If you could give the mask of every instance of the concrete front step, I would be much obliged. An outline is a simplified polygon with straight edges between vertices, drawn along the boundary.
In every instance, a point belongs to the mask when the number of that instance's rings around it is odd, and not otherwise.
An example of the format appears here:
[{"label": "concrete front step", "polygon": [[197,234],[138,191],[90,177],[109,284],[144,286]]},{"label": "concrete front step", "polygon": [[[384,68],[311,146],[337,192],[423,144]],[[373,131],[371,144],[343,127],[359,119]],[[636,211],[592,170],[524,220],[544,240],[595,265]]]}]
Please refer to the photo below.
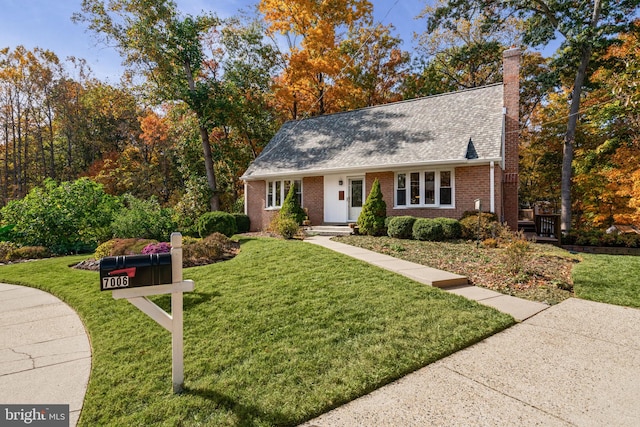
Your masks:
[{"label": "concrete front step", "polygon": [[353,234],[353,230],[349,226],[331,225],[323,225],[321,226],[310,226],[304,227],[305,234],[311,236],[334,236],[349,235]]}]

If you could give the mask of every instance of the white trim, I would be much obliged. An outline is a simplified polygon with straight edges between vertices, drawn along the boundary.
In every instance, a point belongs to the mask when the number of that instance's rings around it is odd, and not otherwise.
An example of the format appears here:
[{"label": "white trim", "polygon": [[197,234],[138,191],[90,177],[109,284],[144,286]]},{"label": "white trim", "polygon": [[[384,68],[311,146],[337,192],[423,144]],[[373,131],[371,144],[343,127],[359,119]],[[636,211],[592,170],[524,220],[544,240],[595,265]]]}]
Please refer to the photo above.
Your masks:
[{"label": "white trim", "polygon": [[248,185],[247,181],[244,181],[243,185],[244,187],[244,192],[243,196],[244,200],[244,214],[247,215],[248,215]]},{"label": "white trim", "polygon": [[[287,194],[286,194],[284,182],[287,181],[293,182],[298,181],[300,182],[300,205],[303,206],[303,179],[296,177],[285,177],[285,178],[265,180],[265,206],[263,206],[263,210],[279,210],[282,206]],[[269,191],[272,186],[269,184],[273,184],[274,196],[275,194],[275,183],[280,181],[280,205],[275,205],[269,206]],[[246,210],[246,204],[245,207]]]},{"label": "white trim", "polygon": [[[426,168],[419,170],[398,170],[394,172],[394,182],[393,209],[410,209],[419,208],[442,209],[455,209],[455,167],[447,168],[442,168]],[[410,173],[419,173],[419,186],[420,200],[424,202],[425,196],[425,188],[424,177],[426,172],[435,172],[434,183],[434,192],[435,204],[411,204],[410,199],[411,184]],[[451,184],[449,188],[451,188],[451,204],[440,204],[441,172],[449,172],[451,175]],[[397,205],[398,179],[399,174],[405,174],[405,205]]]},{"label": "white trim", "polygon": [[495,214],[495,166],[493,161],[491,161],[490,164],[490,198],[490,212]]},{"label": "white trim", "polygon": [[502,158],[500,159],[501,163],[501,167],[503,171],[505,170],[506,156],[505,152],[506,140],[506,117],[507,111],[506,107],[503,107],[502,127],[501,138],[501,156]]},{"label": "white trim", "polygon": [[356,180],[362,180],[362,205],[363,207],[367,197],[366,184],[366,176],[360,175],[356,175],[354,176],[346,176],[347,191],[347,200],[346,209],[347,207],[346,217],[348,222],[353,222],[358,220],[358,218],[351,218],[351,181]]},{"label": "white trim", "polygon": [[[439,168],[441,169],[488,164],[492,161],[503,161],[503,157],[495,157],[497,158],[475,159],[451,160],[446,160],[430,162],[424,162],[406,163],[386,165],[376,165],[355,167],[333,168],[320,170],[316,169],[304,170],[294,170],[286,172],[278,172],[246,176],[244,175],[240,178],[246,181],[287,179],[293,174],[306,177],[339,174],[360,175],[368,173],[391,171],[396,171],[400,169],[414,169]],[[502,145],[504,156],[504,142]]]}]

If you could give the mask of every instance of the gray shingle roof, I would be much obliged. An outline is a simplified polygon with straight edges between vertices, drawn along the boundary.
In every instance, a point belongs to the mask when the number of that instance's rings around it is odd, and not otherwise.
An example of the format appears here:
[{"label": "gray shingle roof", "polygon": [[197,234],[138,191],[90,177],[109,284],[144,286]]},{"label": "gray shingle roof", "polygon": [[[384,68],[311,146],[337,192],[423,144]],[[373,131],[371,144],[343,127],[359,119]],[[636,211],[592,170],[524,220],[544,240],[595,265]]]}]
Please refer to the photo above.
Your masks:
[{"label": "gray shingle roof", "polygon": [[[285,123],[244,174],[244,179],[258,179],[270,176],[330,173],[334,171],[374,169],[400,167],[404,165],[459,163],[470,161],[495,160],[501,158],[501,147],[503,112],[503,84],[497,84],[484,87],[322,116]],[[469,146],[474,152],[468,154]]]}]

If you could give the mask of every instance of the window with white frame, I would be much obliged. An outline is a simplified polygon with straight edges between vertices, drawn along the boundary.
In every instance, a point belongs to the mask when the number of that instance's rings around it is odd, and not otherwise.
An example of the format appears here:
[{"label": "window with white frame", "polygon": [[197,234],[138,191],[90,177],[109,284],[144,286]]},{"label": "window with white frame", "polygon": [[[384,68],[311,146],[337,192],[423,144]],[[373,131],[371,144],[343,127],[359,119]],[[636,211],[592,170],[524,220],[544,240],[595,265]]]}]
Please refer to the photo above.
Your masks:
[{"label": "window with white frame", "polygon": [[295,196],[300,206],[302,206],[302,180],[277,180],[275,181],[268,181],[266,191],[266,208],[280,208],[284,200],[287,195],[292,184],[295,189]]},{"label": "window with white frame", "polygon": [[454,175],[452,170],[429,170],[431,171],[408,172],[402,172],[396,173],[395,188],[395,207],[451,207],[453,204],[453,191]]}]

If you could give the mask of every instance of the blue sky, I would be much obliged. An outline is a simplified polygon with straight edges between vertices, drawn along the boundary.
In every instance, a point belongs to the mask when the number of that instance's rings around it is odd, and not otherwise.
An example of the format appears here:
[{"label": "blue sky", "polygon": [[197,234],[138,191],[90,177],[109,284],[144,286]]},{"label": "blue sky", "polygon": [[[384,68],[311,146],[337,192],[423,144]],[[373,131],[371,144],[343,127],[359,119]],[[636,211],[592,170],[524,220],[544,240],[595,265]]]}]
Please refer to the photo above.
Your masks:
[{"label": "blue sky", "polygon": [[[23,45],[28,49],[39,47],[53,51],[62,60],[69,56],[84,58],[92,69],[96,78],[113,83],[118,83],[121,73],[121,60],[115,50],[99,45],[92,34],[85,31],[85,27],[80,24],[74,24],[71,20],[71,14],[80,11],[81,0],[0,0],[0,48]],[[421,32],[425,23],[414,19],[425,5],[425,0],[373,0],[375,19],[385,24],[393,23],[396,28],[396,32],[405,42],[404,49],[411,50],[413,32]],[[216,12],[219,17],[226,17],[236,14],[242,9],[248,10],[257,4],[259,0],[176,0],[179,8],[183,13],[198,14],[203,10]]]}]

